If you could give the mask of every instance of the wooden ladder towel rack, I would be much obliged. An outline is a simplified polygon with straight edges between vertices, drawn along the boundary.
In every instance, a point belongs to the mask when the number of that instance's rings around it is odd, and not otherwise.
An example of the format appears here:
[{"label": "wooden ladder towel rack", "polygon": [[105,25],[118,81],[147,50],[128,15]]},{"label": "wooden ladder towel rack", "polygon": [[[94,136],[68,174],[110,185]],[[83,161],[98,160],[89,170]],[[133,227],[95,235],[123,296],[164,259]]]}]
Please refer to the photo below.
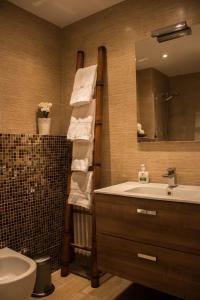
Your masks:
[{"label": "wooden ladder towel rack", "polygon": [[[68,204],[68,200],[65,209],[65,215],[64,236],[61,255],[61,276],[67,276],[69,273],[69,264],[73,261],[74,257],[74,248],[79,249],[91,252],[91,287],[99,287],[99,271],[97,266],[96,251],[96,237],[94,204],[93,202],[90,210],[83,210],[75,206]],[[93,190],[101,187],[101,156],[102,132],[103,110],[103,96],[105,80],[106,58],[106,48],[103,46],[98,47],[98,61],[97,74],[96,89],[95,93],[96,97],[96,111],[94,139],[93,167],[92,165],[88,170],[94,172],[93,177]],[[92,247],[90,248],[83,245],[79,245],[74,243],[73,223],[73,214],[75,213],[91,215],[92,219]],[[84,67],[84,56],[85,56],[83,51],[77,51],[77,57],[76,70]],[[71,174],[71,170],[68,175],[68,188],[67,195],[69,195],[70,188]]]}]

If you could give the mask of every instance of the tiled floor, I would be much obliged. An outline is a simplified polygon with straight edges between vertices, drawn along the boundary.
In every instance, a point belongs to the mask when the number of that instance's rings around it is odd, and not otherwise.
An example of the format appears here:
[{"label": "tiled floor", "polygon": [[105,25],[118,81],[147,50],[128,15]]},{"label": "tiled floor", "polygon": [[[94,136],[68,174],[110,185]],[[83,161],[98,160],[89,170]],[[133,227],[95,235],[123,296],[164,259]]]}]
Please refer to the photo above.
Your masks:
[{"label": "tiled floor", "polygon": [[[59,272],[55,272],[52,277],[55,289],[54,293],[43,299],[50,300],[173,300],[178,299],[156,291],[137,285],[129,281],[115,276],[110,278],[103,283],[102,283],[100,287],[96,289],[91,288],[88,280],[72,274],[64,278],[60,276]],[[32,300],[37,298],[31,298]]]}]

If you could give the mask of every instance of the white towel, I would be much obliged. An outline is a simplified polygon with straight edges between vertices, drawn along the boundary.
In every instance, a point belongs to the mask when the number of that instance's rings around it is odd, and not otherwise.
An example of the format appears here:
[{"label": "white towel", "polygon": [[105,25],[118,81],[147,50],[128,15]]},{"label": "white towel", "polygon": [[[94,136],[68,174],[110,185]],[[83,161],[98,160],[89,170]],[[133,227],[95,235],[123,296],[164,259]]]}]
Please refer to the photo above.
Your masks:
[{"label": "white towel", "polygon": [[87,104],[93,99],[95,86],[96,85],[97,71],[97,65],[93,65],[93,66],[78,69],[78,71],[76,72],[73,89],[70,101],[70,105],[73,106],[79,106]]},{"label": "white towel", "polygon": [[92,102],[86,105],[78,107],[73,108],[70,124],[68,131],[67,138],[72,141],[92,141],[94,137],[94,128],[95,120],[96,104],[96,100],[93,100]]},{"label": "white towel", "polygon": [[73,171],[77,171],[88,172],[88,158],[83,158],[85,159],[73,159],[72,161],[71,170]]},{"label": "white towel", "polygon": [[92,195],[91,194],[93,186],[93,172],[84,173],[82,172],[74,172],[72,173],[71,182],[71,188],[68,200],[68,203],[71,204],[83,207],[89,209],[91,206]]},{"label": "white towel", "polygon": [[73,144],[72,159],[72,163],[71,170],[74,171],[80,171],[87,172],[90,165],[91,167],[93,163],[93,150],[94,144],[93,146],[93,141],[89,142],[84,142],[80,141],[82,142],[74,142]]}]

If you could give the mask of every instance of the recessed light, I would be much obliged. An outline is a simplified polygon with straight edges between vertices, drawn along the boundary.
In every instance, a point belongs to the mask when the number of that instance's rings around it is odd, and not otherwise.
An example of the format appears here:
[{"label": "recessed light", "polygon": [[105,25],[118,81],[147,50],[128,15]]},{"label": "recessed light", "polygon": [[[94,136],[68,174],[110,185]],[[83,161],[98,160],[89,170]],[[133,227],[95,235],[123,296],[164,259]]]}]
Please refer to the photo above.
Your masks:
[{"label": "recessed light", "polygon": [[167,58],[168,56],[168,54],[163,54],[162,56],[163,58]]}]

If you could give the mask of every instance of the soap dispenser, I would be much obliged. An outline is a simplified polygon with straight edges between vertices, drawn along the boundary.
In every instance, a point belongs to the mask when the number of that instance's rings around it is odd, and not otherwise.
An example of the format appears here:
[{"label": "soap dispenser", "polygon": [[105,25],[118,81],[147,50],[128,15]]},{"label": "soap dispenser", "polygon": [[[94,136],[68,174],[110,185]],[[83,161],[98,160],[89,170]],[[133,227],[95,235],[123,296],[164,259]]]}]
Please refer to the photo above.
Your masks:
[{"label": "soap dispenser", "polygon": [[139,183],[148,183],[149,181],[149,173],[150,172],[146,171],[145,165],[143,164],[141,164],[140,169],[138,173],[138,179]]}]

